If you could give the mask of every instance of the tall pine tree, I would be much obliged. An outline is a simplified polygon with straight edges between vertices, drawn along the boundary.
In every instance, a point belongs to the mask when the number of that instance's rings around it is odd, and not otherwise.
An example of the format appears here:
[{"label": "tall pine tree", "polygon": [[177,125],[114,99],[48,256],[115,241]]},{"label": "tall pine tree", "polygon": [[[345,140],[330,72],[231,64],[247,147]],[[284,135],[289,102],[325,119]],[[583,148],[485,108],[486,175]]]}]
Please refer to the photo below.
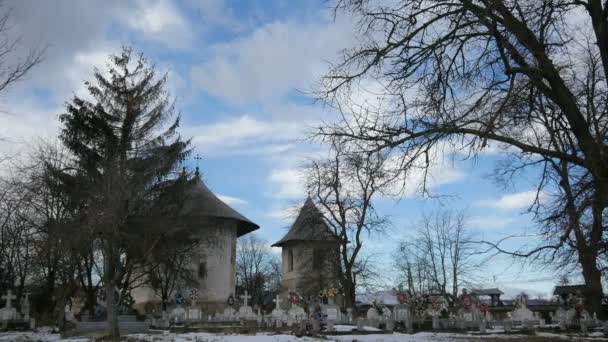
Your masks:
[{"label": "tall pine tree", "polygon": [[189,183],[186,174],[177,170],[180,164],[187,155],[189,142],[182,140],[176,130],[179,123],[179,117],[166,89],[166,75],[157,77],[153,66],[141,55],[137,55],[129,48],[124,48],[120,54],[110,56],[107,73],[95,69],[94,82],[86,83],[92,100],[75,96],[67,106],[67,112],[59,117],[63,125],[60,138],[76,159],[77,170],[55,170],[72,200],[80,204],[84,209],[78,221],[82,229],[86,229],[98,242],[104,261],[101,277],[106,299],[109,336],[119,337],[118,319],[118,305],[127,293],[131,279],[136,271],[167,233],[166,227],[171,219],[176,217],[184,189]]}]

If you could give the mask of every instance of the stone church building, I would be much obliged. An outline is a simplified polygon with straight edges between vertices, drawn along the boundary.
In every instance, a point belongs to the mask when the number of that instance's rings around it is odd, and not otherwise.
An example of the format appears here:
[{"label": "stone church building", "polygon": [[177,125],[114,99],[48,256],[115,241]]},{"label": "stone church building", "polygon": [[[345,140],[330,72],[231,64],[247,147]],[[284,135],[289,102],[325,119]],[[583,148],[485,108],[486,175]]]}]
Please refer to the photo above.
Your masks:
[{"label": "stone church building", "polygon": [[[325,221],[321,212],[309,196],[300,210],[296,219],[285,236],[271,246],[282,248],[282,297],[287,297],[290,292],[294,292],[306,297],[316,297],[320,291],[325,291],[330,288],[338,288],[339,286],[336,276],[338,268],[339,247],[340,239],[333,232]],[[286,299],[283,303],[287,304]]]},{"label": "stone church building", "polygon": [[[180,217],[191,228],[200,235],[200,244],[197,249],[196,262],[191,267],[198,280],[197,288],[180,289],[181,294],[190,302],[190,293],[197,292],[197,305],[203,312],[210,313],[221,311],[225,308],[228,298],[235,295],[236,277],[236,248],[237,238],[256,230],[260,227],[245,217],[225,203],[212,193],[200,178],[197,171],[197,176],[183,206]],[[161,300],[150,287],[143,286],[134,289],[131,294],[135,301],[134,308],[142,314],[148,304],[158,304]]]}]

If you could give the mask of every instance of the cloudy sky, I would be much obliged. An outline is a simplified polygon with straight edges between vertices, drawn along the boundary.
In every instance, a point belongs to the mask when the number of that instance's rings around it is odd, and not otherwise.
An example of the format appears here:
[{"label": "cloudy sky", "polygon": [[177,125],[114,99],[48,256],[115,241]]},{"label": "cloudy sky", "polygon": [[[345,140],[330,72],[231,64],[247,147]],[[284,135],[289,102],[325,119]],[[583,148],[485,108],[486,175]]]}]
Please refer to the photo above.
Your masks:
[{"label": "cloudy sky", "polygon": [[[290,209],[304,201],[305,195],[298,177],[298,168],[306,159],[319,153],[320,147],[302,141],[311,128],[323,120],[333,120],[334,114],[308,96],[331,61],[337,61],[340,50],[355,44],[353,21],[345,17],[334,19],[323,0],[272,0],[251,2],[222,0],[146,1],[47,1],[22,0],[10,3],[13,11],[12,34],[19,36],[22,52],[33,46],[47,46],[44,62],[0,99],[0,135],[9,141],[0,145],[0,153],[22,154],[31,142],[55,137],[58,129],[57,117],[73,94],[82,94],[84,81],[91,79],[94,66],[103,67],[108,54],[116,52],[124,45],[132,46],[155,62],[159,69],[170,74],[169,84],[183,118],[181,130],[183,136],[192,138],[196,154],[201,154],[200,166],[209,187],[225,201],[261,226],[258,235],[269,242],[278,241],[293,218]],[[444,206],[467,211],[469,228],[480,239],[496,239],[509,235],[534,231],[529,217],[523,213],[534,197],[533,180],[523,176],[507,188],[497,187],[491,175],[499,156],[489,153],[473,161],[442,161],[433,169],[432,190],[440,199],[424,199],[411,190],[398,203],[391,199],[379,199],[379,211],[390,216],[392,224],[386,235],[369,238],[365,244],[366,253],[375,256],[379,268],[389,270],[392,261],[391,252],[399,239],[407,239],[423,214]],[[513,264],[506,258],[495,258],[484,272],[486,285],[500,287],[512,293],[526,288],[532,293],[548,294],[556,280],[537,268]]]}]

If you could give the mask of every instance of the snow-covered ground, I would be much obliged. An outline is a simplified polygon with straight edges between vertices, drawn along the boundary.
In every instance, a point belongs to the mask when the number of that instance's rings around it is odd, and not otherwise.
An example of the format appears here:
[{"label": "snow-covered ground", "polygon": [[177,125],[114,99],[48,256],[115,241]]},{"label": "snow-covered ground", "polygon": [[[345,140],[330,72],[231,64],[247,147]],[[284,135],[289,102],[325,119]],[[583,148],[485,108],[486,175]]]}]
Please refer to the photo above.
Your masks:
[{"label": "snow-covered ground", "polygon": [[[193,333],[175,334],[171,333],[145,334],[134,334],[126,335],[130,340],[150,342],[274,342],[316,342],[320,341],[367,342],[375,341],[382,342],[464,342],[471,341],[478,342],[503,340],[507,341],[515,339],[526,340],[526,336],[518,335],[504,335],[496,334],[477,336],[463,334],[423,332],[411,335],[397,333],[391,334],[351,335],[331,336],[321,339],[306,337],[300,338],[290,335],[275,335],[269,334],[247,335],[219,335],[204,333]],[[44,342],[48,341],[57,342],[94,342],[94,338],[77,337],[62,339],[59,335],[48,332],[8,332],[0,334],[0,341],[30,342]],[[590,341],[608,341],[608,339],[600,338],[573,338],[566,336],[547,333],[538,333],[536,336],[543,337],[548,341],[563,340]]]}]

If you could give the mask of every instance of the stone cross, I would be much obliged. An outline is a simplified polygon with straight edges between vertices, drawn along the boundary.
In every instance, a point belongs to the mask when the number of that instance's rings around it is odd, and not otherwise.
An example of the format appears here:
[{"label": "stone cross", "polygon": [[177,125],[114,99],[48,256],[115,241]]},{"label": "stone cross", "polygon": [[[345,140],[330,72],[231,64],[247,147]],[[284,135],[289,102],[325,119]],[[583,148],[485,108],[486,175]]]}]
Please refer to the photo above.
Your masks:
[{"label": "stone cross", "polygon": [[246,289],[244,292],[244,295],[241,295],[240,298],[244,300],[244,306],[248,306],[248,302],[251,297],[251,296],[248,295],[248,291]]},{"label": "stone cross", "polygon": [[6,295],[2,295],[1,298],[4,300],[6,300],[5,308],[9,309],[13,306],[12,305],[11,301],[17,297],[11,293],[13,292],[9,289]]},{"label": "stone cross", "polygon": [[278,296],[277,294],[276,299],[274,299],[274,301],[276,304],[276,309],[279,309],[280,308],[280,304],[281,300],[279,294]]}]

